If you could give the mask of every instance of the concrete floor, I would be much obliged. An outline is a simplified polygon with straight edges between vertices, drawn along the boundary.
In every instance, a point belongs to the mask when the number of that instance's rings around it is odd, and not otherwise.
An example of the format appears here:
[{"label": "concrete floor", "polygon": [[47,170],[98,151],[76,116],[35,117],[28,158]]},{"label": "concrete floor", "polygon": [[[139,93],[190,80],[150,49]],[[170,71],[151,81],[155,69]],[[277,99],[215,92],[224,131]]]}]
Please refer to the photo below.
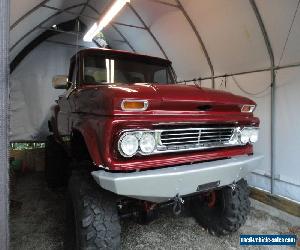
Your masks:
[{"label": "concrete floor", "polygon": [[[122,249],[212,249],[216,250],[221,249],[252,249],[249,247],[239,247],[239,237],[240,233],[249,234],[275,234],[287,232],[291,224],[278,218],[271,216],[265,212],[251,208],[251,213],[245,226],[241,228],[238,232],[226,237],[214,237],[208,234],[204,229],[199,226],[193,218],[184,216],[176,217],[169,213],[164,214],[150,225],[142,226],[130,221],[122,222]],[[22,208],[11,208],[11,250],[46,250],[63,249],[64,219],[64,196],[63,192],[53,193],[47,188],[42,174],[29,174],[18,179],[15,193],[12,197],[16,200],[22,202]],[[275,247],[255,247],[255,249],[287,249],[283,247],[273,248]]]}]

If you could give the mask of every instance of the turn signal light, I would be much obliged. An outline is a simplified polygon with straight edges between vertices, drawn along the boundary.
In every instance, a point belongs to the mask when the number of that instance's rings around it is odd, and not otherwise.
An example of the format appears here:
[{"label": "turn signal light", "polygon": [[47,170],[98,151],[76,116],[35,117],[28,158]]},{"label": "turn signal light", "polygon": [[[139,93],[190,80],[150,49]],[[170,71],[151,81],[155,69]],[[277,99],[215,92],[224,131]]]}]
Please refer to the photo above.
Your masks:
[{"label": "turn signal light", "polygon": [[248,113],[252,113],[255,109],[256,105],[243,105],[241,109],[241,112]]},{"label": "turn signal light", "polygon": [[146,100],[123,100],[121,104],[121,106],[122,110],[127,111],[143,111],[147,109],[148,107],[148,101]]}]

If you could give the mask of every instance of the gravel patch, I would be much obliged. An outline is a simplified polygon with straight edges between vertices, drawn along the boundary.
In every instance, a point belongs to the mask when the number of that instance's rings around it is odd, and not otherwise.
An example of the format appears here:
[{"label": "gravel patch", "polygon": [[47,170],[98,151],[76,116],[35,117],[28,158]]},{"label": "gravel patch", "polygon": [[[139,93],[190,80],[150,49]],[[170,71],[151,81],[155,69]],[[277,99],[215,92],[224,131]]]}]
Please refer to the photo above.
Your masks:
[{"label": "gravel patch", "polygon": [[[251,213],[245,225],[237,232],[229,236],[221,237],[211,236],[208,232],[198,225],[194,218],[184,215],[177,217],[168,211],[161,213],[160,218],[148,225],[139,225],[132,221],[122,221],[122,249],[191,249],[209,249],[220,250],[227,249],[231,250],[236,249],[253,249],[253,247],[239,247],[239,237],[241,233],[246,234],[275,234],[287,232],[291,224],[276,217],[270,215],[263,211],[251,208]],[[10,249],[15,250],[54,250],[63,249],[64,225],[64,191],[54,192],[50,191],[47,187],[42,173],[33,173],[18,178],[16,190],[12,197],[15,200],[22,203],[21,208],[13,207],[11,210],[10,222],[11,238]],[[283,247],[267,247],[255,247],[255,249],[287,249]]]}]

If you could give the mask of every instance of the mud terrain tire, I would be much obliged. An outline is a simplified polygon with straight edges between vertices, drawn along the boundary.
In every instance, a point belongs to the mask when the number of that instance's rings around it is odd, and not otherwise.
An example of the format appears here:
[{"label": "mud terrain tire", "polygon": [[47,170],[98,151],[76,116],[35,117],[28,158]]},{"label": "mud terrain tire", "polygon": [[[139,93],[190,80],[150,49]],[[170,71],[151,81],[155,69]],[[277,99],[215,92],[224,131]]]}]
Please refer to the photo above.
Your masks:
[{"label": "mud terrain tire", "polygon": [[238,230],[241,226],[245,224],[248,215],[250,211],[250,206],[249,193],[248,186],[246,180],[242,179],[237,182],[234,190],[230,187],[225,187],[220,190],[215,191],[215,203],[213,207],[208,205],[208,203],[204,201],[199,198],[194,199],[191,203],[191,212],[198,222],[201,225],[208,230],[211,234],[219,236],[223,235],[227,235]]},{"label": "mud terrain tire", "polygon": [[72,175],[69,181],[67,203],[67,221],[65,245],[65,249],[70,250],[82,250],[105,249],[120,249],[120,236],[121,230],[117,208],[117,195],[102,189],[97,185],[89,174],[76,171]]}]

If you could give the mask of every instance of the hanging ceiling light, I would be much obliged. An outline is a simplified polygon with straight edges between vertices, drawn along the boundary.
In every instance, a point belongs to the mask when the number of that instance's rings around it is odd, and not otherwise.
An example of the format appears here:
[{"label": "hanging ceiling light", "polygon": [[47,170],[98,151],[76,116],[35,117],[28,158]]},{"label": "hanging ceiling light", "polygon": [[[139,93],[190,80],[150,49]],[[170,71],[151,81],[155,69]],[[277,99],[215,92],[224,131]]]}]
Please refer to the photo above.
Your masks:
[{"label": "hanging ceiling light", "polygon": [[130,2],[130,0],[115,0],[115,1],[109,9],[104,15],[98,23],[97,22],[93,24],[93,26],[88,30],[83,39],[83,40],[87,42],[91,42],[94,37],[95,36],[106,26],[108,25],[111,20],[115,17],[126,4]]}]

